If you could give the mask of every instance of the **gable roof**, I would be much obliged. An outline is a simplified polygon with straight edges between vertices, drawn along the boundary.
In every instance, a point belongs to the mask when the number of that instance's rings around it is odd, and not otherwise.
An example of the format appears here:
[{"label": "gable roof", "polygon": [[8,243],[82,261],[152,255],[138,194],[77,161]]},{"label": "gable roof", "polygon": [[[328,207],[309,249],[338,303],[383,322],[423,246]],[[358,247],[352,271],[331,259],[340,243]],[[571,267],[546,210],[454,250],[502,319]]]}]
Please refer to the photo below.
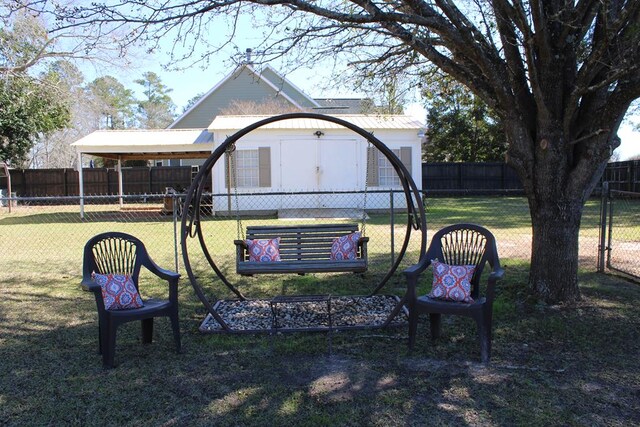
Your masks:
[{"label": "gable roof", "polygon": [[[236,68],[228,75],[216,84],[195,103],[174,121],[168,128],[177,128],[183,120],[206,103],[213,97],[223,92],[224,87],[231,84],[245,74],[251,76],[258,84],[262,83],[264,89],[272,92],[274,96],[280,96],[297,108],[301,110],[320,107],[320,104],[306,94],[292,83],[278,73],[270,66],[267,64],[261,72],[257,71],[252,64],[244,64]],[[207,119],[211,120],[217,114],[213,114],[213,115]]]},{"label": "gable roof", "polygon": [[261,72],[261,77],[265,78],[275,86],[281,92],[299,100],[300,104],[304,107],[302,104],[310,104],[311,108],[320,107],[320,104],[314,99],[309,96],[290,81],[276,71],[274,68],[267,64]]}]

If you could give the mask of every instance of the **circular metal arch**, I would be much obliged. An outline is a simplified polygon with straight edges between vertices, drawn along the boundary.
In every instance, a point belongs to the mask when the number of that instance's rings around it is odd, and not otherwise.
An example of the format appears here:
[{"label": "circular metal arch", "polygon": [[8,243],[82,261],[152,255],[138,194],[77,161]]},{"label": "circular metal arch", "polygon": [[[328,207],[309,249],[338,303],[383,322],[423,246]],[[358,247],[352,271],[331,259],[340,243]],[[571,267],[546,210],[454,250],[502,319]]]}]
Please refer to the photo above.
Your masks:
[{"label": "circular metal arch", "polygon": [[203,235],[200,219],[200,204],[206,181],[206,177],[228,148],[250,132],[274,122],[295,119],[314,119],[340,125],[360,135],[378,149],[389,161],[400,178],[407,204],[407,220],[405,238],[400,252],[390,270],[370,294],[376,294],[396,271],[407,249],[412,229],[418,230],[421,234],[420,257],[426,252],[426,219],[424,213],[424,208],[420,192],[410,173],[394,153],[381,141],[370,132],[342,119],[317,113],[290,113],[275,116],[261,120],[238,131],[229,137],[218,147],[212,153],[203,164],[187,192],[181,220],[181,246],[185,269],[196,294],[208,311],[220,324],[225,331],[231,332],[232,330],[215,310],[212,303],[207,297],[192,270],[187,245],[187,239],[197,237],[203,252],[212,269],[225,285],[241,299],[246,299],[234,285],[230,282],[218,267],[209,252]]}]

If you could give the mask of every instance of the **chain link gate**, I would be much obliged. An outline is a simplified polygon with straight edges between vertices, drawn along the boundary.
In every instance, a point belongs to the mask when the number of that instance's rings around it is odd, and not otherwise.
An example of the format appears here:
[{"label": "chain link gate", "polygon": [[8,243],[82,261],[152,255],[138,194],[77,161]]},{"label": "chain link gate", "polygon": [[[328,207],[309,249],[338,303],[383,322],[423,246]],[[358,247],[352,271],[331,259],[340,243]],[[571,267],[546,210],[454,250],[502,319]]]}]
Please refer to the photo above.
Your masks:
[{"label": "chain link gate", "polygon": [[627,275],[640,281],[640,192],[623,191],[610,189],[608,183],[604,182],[602,192],[599,248],[598,259],[598,272],[609,270]]}]

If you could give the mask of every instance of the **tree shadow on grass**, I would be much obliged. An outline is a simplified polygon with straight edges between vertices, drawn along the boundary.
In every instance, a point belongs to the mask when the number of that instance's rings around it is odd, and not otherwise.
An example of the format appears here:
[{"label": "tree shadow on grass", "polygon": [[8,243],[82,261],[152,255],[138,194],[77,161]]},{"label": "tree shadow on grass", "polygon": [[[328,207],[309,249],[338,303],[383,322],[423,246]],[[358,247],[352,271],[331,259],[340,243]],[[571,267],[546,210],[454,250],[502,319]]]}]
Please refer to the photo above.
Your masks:
[{"label": "tree shadow on grass", "polygon": [[331,355],[328,351],[328,337],[322,333],[290,334],[271,336],[201,335],[197,333],[199,301],[182,287],[180,297],[184,353],[175,354],[168,320],[157,319],[153,345],[141,345],[138,338],[139,325],[134,323],[120,327],[116,353],[117,369],[103,371],[97,349],[97,322],[93,299],[77,290],[76,280],[59,280],[49,283],[46,293],[23,282],[2,283],[0,305],[2,336],[0,343],[0,388],[1,392],[0,423],[10,425],[74,424],[91,425],[356,425],[616,424],[627,425],[640,423],[637,386],[640,373],[637,363],[639,316],[631,298],[638,300],[639,287],[611,279],[586,275],[583,306],[564,308],[513,305],[512,311],[504,310],[495,318],[493,363],[487,368],[479,364],[475,328],[467,319],[446,319],[442,338],[435,344],[426,338],[429,325],[422,319],[416,351],[406,352],[406,329],[335,333]]}]

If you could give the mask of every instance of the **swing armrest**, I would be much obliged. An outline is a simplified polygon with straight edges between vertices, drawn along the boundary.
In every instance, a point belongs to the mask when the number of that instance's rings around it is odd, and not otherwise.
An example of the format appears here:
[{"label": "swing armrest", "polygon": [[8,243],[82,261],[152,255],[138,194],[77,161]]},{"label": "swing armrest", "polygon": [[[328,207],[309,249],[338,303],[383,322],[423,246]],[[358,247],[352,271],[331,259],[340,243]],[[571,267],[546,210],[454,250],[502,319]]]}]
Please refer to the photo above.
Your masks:
[{"label": "swing armrest", "polygon": [[362,259],[367,259],[367,244],[369,240],[369,237],[361,237],[358,241],[358,245],[360,246],[361,250],[360,249]]},{"label": "swing armrest", "polygon": [[245,258],[245,254],[248,250],[248,246],[244,240],[234,240],[234,244],[236,245],[236,254],[237,262],[243,262]]}]

